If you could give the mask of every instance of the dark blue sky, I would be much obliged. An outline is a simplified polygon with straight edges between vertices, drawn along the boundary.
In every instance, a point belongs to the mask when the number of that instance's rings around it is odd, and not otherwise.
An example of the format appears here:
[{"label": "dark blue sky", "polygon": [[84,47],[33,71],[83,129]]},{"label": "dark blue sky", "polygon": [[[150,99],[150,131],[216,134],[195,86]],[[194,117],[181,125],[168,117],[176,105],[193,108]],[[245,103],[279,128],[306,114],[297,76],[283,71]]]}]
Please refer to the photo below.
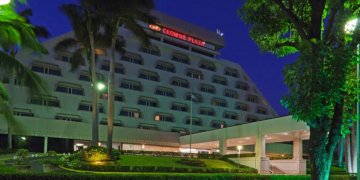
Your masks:
[{"label": "dark blue sky", "polygon": [[[274,55],[268,53],[260,54],[260,51],[256,44],[250,37],[248,33],[248,28],[237,16],[237,9],[241,6],[242,0],[228,0],[224,1],[220,0],[155,0],[157,10],[211,30],[215,31],[218,26],[224,34],[226,45],[221,51],[221,58],[239,63],[249,75],[252,80],[274,108],[280,116],[287,115],[287,111],[280,103],[281,95],[287,93],[287,88],[283,81],[282,69],[287,64],[296,60],[296,55],[280,58]],[[59,12],[58,8],[61,4],[68,3],[76,3],[76,0],[28,0],[28,6],[33,9],[35,15],[31,18],[32,24],[46,26],[54,37],[72,30],[66,17]],[[25,8],[22,6],[18,6],[19,11]]]}]

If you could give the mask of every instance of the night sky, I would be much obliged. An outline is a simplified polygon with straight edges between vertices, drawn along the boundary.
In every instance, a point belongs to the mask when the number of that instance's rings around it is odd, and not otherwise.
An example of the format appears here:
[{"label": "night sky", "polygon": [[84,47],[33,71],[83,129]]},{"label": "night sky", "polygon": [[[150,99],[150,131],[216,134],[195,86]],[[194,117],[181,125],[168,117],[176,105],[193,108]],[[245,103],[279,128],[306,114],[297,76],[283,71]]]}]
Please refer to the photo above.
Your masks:
[{"label": "night sky", "polygon": [[[160,0],[155,0],[157,10],[186,21],[216,32],[217,26],[223,32],[226,44],[224,48],[220,50],[221,53],[220,58],[226,59],[240,64],[245,70],[256,85],[276,111],[281,116],[287,115],[288,111],[280,103],[281,95],[287,93],[287,88],[283,81],[282,69],[287,64],[296,60],[296,55],[279,58],[275,55],[268,53],[261,54],[259,49],[254,41],[250,37],[248,33],[248,28],[237,16],[237,9],[241,6],[242,0]],[[65,16],[59,12],[58,8],[61,4],[70,3],[76,3],[76,0],[28,0],[28,7],[33,9],[34,15],[31,19],[31,24],[46,26],[53,37],[63,34],[72,30],[69,22]],[[22,11],[25,7],[22,5],[17,7],[18,11]]]}]

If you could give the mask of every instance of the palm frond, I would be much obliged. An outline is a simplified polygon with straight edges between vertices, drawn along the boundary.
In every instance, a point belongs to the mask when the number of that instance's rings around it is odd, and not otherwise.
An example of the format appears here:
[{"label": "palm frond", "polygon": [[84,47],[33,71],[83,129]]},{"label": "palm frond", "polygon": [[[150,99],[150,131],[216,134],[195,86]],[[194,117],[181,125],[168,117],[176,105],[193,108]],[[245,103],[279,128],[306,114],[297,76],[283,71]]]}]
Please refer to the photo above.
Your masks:
[{"label": "palm frond", "polygon": [[83,48],[80,48],[76,50],[73,54],[71,63],[71,67],[70,71],[73,72],[74,72],[79,69],[80,64],[81,65],[84,65],[85,61],[84,57],[83,56]]},{"label": "palm frond", "polygon": [[79,43],[79,41],[77,39],[70,37],[66,38],[65,38],[60,41],[55,45],[53,49],[57,52],[61,51],[65,51],[69,49],[78,47]]},{"label": "palm frond", "polygon": [[150,45],[149,36],[145,31],[138,23],[134,18],[128,17],[130,18],[124,17],[126,18],[121,18],[122,22],[126,23],[125,24],[136,37],[145,45]]},{"label": "palm frond", "polygon": [[36,26],[33,28],[34,34],[35,32],[36,37],[41,38],[49,38],[51,35],[49,31],[43,26]]},{"label": "palm frond", "polygon": [[32,9],[28,8],[24,10],[19,13],[20,16],[24,18],[26,23],[30,23],[30,19],[29,19],[32,15],[33,17],[33,13]]}]

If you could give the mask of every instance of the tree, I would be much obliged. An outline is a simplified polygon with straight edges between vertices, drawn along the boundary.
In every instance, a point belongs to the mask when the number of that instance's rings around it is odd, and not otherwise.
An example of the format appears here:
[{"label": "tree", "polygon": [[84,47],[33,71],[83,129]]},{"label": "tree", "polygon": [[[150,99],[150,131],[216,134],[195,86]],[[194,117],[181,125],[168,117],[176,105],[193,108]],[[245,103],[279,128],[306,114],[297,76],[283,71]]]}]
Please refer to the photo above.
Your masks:
[{"label": "tree", "polygon": [[[37,38],[36,33],[34,33],[36,26],[30,25],[26,18],[22,17],[22,14],[19,15],[14,12],[13,7],[13,3],[9,5],[1,6],[2,9],[0,19],[0,48],[3,50],[0,50],[0,69],[10,74],[10,93],[9,95],[1,82],[0,83],[0,109],[2,109],[4,117],[8,122],[8,148],[12,148],[12,129],[18,126],[13,115],[11,98],[14,84],[13,81],[14,76],[16,76],[21,85],[26,85],[29,95],[39,94],[41,95],[48,94],[46,84],[41,78],[17,60],[15,58],[17,51],[21,49],[28,49],[40,53],[47,54],[47,50],[41,45]],[[49,36],[48,32],[43,36]]]},{"label": "tree", "polygon": [[[107,34],[111,40],[111,48],[110,69],[108,81],[108,133],[107,146],[109,157],[110,159],[112,155],[113,120],[114,118],[114,107],[115,85],[115,74],[114,70],[115,66],[115,52],[117,44],[120,47],[124,45],[115,42],[122,42],[118,35],[119,27],[120,25],[124,25],[129,28],[130,31],[134,33],[135,36],[139,38],[141,42],[145,45],[149,45],[150,43],[148,35],[139,23],[138,19],[139,20],[145,23],[154,24],[157,19],[149,14],[150,10],[154,8],[154,4],[153,0],[110,0],[106,1],[98,1],[97,7],[99,7],[98,11],[106,20],[105,28]],[[119,51],[121,54],[126,53],[124,49],[120,48]]]},{"label": "tree", "polygon": [[324,180],[328,178],[334,148],[342,135],[350,132],[344,127],[352,122],[350,120],[356,120],[355,116],[349,113],[344,113],[351,109],[351,102],[345,101],[348,96],[352,100],[356,100],[354,95],[358,90],[356,86],[357,81],[349,76],[357,62],[355,55],[356,46],[359,42],[360,27],[357,23],[352,34],[347,34],[344,30],[346,22],[358,16],[359,5],[357,1],[331,0],[247,0],[238,11],[239,18],[245,22],[250,28],[250,35],[258,45],[262,52],[270,52],[281,57],[293,53],[299,52],[298,59],[284,68],[283,73],[285,77],[284,81],[290,89],[288,94],[282,97],[282,104],[288,108],[294,119],[306,122],[310,128],[309,152],[312,180]]},{"label": "tree", "polygon": [[[93,103],[92,108],[93,106],[92,119],[92,140],[91,144],[96,146],[98,143],[99,134],[98,136],[98,114],[96,109],[98,108],[98,91],[96,87],[97,79],[95,69],[96,62],[95,61],[95,46],[94,33],[97,33],[100,29],[100,22],[104,20],[97,14],[95,3],[98,0],[78,0],[80,5],[70,3],[70,4],[61,5],[60,10],[69,18],[76,37],[83,37],[78,39],[84,44],[89,46],[84,46],[84,50],[89,52],[86,53],[91,61],[91,77],[93,93]],[[88,37],[88,43],[84,39],[84,34],[77,34],[80,33],[85,33]]]}]

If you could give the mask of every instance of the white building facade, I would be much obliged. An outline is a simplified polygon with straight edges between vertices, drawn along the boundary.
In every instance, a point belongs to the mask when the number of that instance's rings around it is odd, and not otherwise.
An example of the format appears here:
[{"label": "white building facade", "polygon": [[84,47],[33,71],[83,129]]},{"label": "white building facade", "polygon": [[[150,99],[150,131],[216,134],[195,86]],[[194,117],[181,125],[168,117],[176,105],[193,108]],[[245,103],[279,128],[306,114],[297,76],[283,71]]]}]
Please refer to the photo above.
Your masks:
[{"label": "white building facade", "polygon": [[[151,47],[144,47],[139,41],[128,29],[121,27],[118,34],[126,41],[126,53],[122,55],[116,54],[115,82],[116,90],[114,124],[114,143],[131,144],[123,149],[134,149],[135,145],[148,144],[155,147],[151,150],[176,150],[181,146],[178,137],[189,133],[190,119],[190,96],[191,90],[196,96],[198,102],[194,102],[192,107],[193,117],[192,133],[195,133],[269,119],[277,117],[276,113],[239,64],[219,58],[219,51],[225,44],[223,37],[219,34],[159,12],[152,12],[161,21],[155,25],[143,24],[144,28],[151,36]],[[35,124],[39,126],[19,131],[15,130],[13,134],[45,137],[46,142],[48,137],[72,139],[86,144],[90,139],[89,131],[92,121],[92,88],[88,73],[89,67],[86,61],[76,72],[70,72],[70,65],[71,57],[74,51],[70,49],[65,52],[57,52],[53,50],[55,44],[65,38],[74,37],[74,33],[70,32],[48,40],[43,43],[49,51],[48,55],[37,56],[26,52],[21,52],[16,56],[21,62],[42,77],[48,84],[51,96],[30,98],[26,91],[26,86],[19,86],[20,82],[15,81],[13,101],[14,113],[21,122]],[[99,78],[107,82],[109,66],[110,51],[105,49],[97,49],[98,58],[96,69]],[[104,91],[100,96],[99,107],[100,141],[106,141],[107,109],[107,95]],[[8,74],[1,74],[1,80],[6,88],[10,90]],[[47,126],[57,126],[62,127],[52,134]],[[7,134],[7,129],[2,125],[0,133]],[[81,133],[74,131],[87,131]]]}]

